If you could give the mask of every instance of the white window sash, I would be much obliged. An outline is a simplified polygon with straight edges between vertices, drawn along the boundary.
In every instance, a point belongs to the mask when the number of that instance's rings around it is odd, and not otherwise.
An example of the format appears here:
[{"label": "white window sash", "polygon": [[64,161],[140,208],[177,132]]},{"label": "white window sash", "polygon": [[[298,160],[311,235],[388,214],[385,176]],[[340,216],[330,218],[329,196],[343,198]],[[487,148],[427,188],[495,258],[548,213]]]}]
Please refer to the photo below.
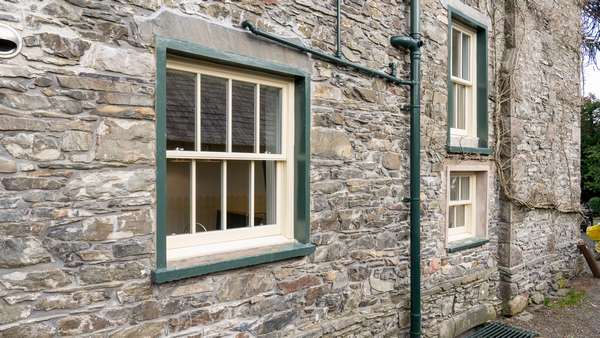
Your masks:
[{"label": "white window sash", "polygon": [[456,206],[465,205],[469,205],[473,204],[472,200],[468,199],[470,200],[463,200],[449,201],[449,206]]},{"label": "white window sash", "polygon": [[252,227],[237,228],[233,229],[218,230],[207,232],[199,232],[195,234],[183,234],[171,235],[167,237],[167,246],[169,250],[200,245],[206,245],[216,243],[222,243],[234,240],[240,240],[256,238],[281,234],[280,227],[276,224],[272,225],[267,225]]},{"label": "white window sash", "polygon": [[[181,252],[210,252],[198,248],[226,242],[253,240],[271,236],[282,236],[290,241],[293,241],[293,180],[294,170],[292,162],[294,132],[292,127],[294,106],[293,96],[294,86],[290,80],[266,77],[250,72],[242,72],[219,66],[218,70],[204,64],[190,64],[178,61],[169,61],[166,68],[196,73],[196,151],[167,150],[166,155],[167,159],[182,159],[191,160],[191,191],[190,234],[167,235],[167,260],[182,258]],[[226,152],[201,151],[201,75],[208,75],[227,79],[227,109]],[[221,160],[221,230],[206,232],[196,232],[196,160]],[[254,83],[255,87],[255,123],[254,127],[255,141],[253,153],[232,153],[232,80]],[[250,162],[249,177],[249,223],[247,227],[232,229],[227,229],[227,160],[242,160]],[[270,86],[281,89],[281,135],[281,154],[260,153],[260,85]],[[255,212],[255,165],[257,161],[273,161],[275,165],[275,179],[275,191],[267,198],[275,201],[276,220],[274,224],[255,226],[254,222]],[[226,245],[235,251],[235,246]]]},{"label": "white window sash", "polygon": [[211,76],[230,79],[243,82],[252,82],[250,83],[265,85],[282,89],[289,87],[290,80],[273,75],[265,76],[259,73],[250,71],[243,71],[227,66],[213,64],[209,62],[191,61],[184,61],[176,59],[167,61],[167,69],[178,70],[193,73],[198,73]]},{"label": "white window sash", "polygon": [[[446,228],[448,240],[450,242],[475,236],[476,224],[476,216],[477,200],[475,195],[476,193],[476,175],[468,173],[450,173],[448,182],[447,195],[447,219],[448,219]],[[450,183],[452,178],[458,178],[460,182],[460,179],[465,177],[469,177],[469,200],[462,200],[454,201],[450,200]],[[452,228],[449,227],[450,221],[450,207],[462,206],[465,206],[465,225]],[[459,182],[458,190],[459,195],[460,195],[462,188]],[[456,219],[456,210],[454,216]],[[456,224],[455,219],[453,224]]]},{"label": "white window sash", "polygon": [[[474,68],[473,65],[476,58],[476,54],[472,52],[476,51],[476,32],[469,28],[458,23],[454,22],[451,29],[455,30],[463,35],[469,36],[470,43],[469,68],[470,68],[469,77],[473,80],[467,80],[460,77],[456,77],[453,75],[454,69],[450,72],[452,78],[461,81],[468,82],[475,81],[472,79],[476,79],[476,74],[472,72]],[[459,68],[457,73],[462,75],[463,57],[462,53],[463,49],[463,41],[462,36],[459,40],[459,48],[457,48],[458,54],[459,52],[458,58],[459,62],[458,64]],[[452,44],[454,39],[450,39],[449,45],[449,49],[451,52],[453,48]],[[449,66],[452,67],[452,62]]]},{"label": "white window sash", "polygon": [[287,154],[277,154],[255,153],[237,153],[215,152],[180,151],[174,150],[168,150],[166,155],[167,159],[187,159],[210,160],[252,160],[259,161],[263,160],[272,161],[283,161],[287,160]]},{"label": "white window sash", "polygon": [[[477,116],[476,112],[477,102],[477,94],[475,89],[477,81],[476,55],[477,51],[476,32],[460,24],[454,23],[452,29],[457,31],[470,37],[470,53],[468,62],[469,66],[469,81],[453,75],[452,62],[450,63],[451,71],[450,70],[451,85],[458,84],[462,85],[466,87],[465,94],[467,96],[465,101],[466,105],[465,110],[465,129],[455,128],[450,128],[450,134],[457,136],[466,136],[477,137]],[[459,74],[461,74],[463,62],[462,57],[462,37],[459,41],[460,45],[458,49],[459,57]],[[455,120],[458,110],[457,101],[454,97],[454,105],[453,109],[455,113]],[[452,53],[452,47],[449,46],[450,53]],[[450,39],[450,44],[452,43],[452,39]],[[451,54],[451,60],[454,58]]]},{"label": "white window sash", "polygon": [[195,201],[196,191],[196,161],[191,161],[191,170],[190,185],[191,183],[190,192],[190,202],[191,206],[190,219],[190,234],[194,234],[196,231],[196,205]]},{"label": "white window sash", "polygon": [[472,87],[474,84],[475,83],[471,80],[465,80],[461,78],[453,76],[451,76],[451,80],[453,83],[463,85],[467,87]]},{"label": "white window sash", "polygon": [[221,220],[220,222],[221,226],[221,230],[227,230],[227,214],[228,210],[227,203],[227,175],[227,160],[221,162]]},{"label": "white window sash", "polygon": [[448,237],[448,241],[451,242],[469,238],[473,237],[473,235],[464,227],[460,227],[462,228],[455,228],[450,230],[452,230],[456,229],[461,231],[451,232],[449,232]]},{"label": "white window sash", "polygon": [[209,256],[222,253],[253,249],[260,247],[276,245],[288,243],[290,242],[289,238],[279,235],[267,235],[265,236],[233,240],[229,239],[225,242],[208,243],[203,245],[194,245],[186,247],[182,247],[174,249],[169,249],[167,252],[167,261],[170,262],[177,261],[189,258],[193,258]]}]

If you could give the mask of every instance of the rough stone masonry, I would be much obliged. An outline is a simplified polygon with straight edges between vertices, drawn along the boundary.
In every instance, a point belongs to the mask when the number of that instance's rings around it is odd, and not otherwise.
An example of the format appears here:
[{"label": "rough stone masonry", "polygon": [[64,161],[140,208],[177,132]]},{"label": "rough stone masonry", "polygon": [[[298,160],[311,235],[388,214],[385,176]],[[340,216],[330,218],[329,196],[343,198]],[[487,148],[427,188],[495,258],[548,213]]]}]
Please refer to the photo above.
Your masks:
[{"label": "rough stone masonry", "polygon": [[[148,22],[167,15],[240,31],[240,22],[246,19],[269,31],[327,52],[335,50],[335,1],[302,0],[234,1],[162,0],[1,0],[0,21],[16,29],[24,37],[22,54],[0,61],[0,337],[45,337],[62,336],[129,337],[187,336],[196,337],[394,337],[408,334],[408,204],[402,201],[408,194],[408,92],[401,87],[317,60],[310,60],[312,78],[311,241],[318,247],[312,256],[203,276],[157,286],[149,281],[155,254],[155,56]],[[496,316],[520,312],[529,302],[540,303],[545,293],[561,286],[581,269],[575,246],[578,234],[579,166],[579,1],[525,0],[423,0],[422,5],[423,52],[422,179],[423,320],[425,337],[451,337]],[[485,21],[489,35],[489,138],[493,155],[447,154],[448,3]],[[382,70],[394,60],[402,76],[407,76],[408,55],[389,46],[390,36],[408,33],[408,0],[344,0],[342,8],[342,53],[347,60]],[[447,253],[444,169],[450,163],[485,163],[493,168],[488,228],[489,244],[459,252]],[[187,29],[173,22],[165,29],[182,33]]]}]

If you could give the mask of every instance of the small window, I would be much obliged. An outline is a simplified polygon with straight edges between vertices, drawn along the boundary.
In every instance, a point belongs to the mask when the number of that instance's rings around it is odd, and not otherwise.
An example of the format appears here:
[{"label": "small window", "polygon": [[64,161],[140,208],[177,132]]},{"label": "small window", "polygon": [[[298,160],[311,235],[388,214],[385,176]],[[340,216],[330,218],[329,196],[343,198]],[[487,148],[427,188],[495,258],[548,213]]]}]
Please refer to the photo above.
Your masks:
[{"label": "small window", "polygon": [[474,235],[475,212],[476,208],[475,202],[475,185],[476,179],[475,175],[465,174],[456,174],[451,174],[450,181],[450,195],[448,221],[448,237],[449,241],[463,239]]},{"label": "small window", "polygon": [[461,25],[454,24],[452,28],[451,49],[451,83],[453,96],[452,105],[453,118],[450,125],[451,131],[451,136],[456,136],[463,139],[469,143],[467,146],[477,146],[477,127],[476,100],[476,41],[476,32],[473,31]]},{"label": "small window", "polygon": [[446,204],[447,218],[446,226],[448,243],[459,243],[468,240],[477,239],[481,240],[487,238],[487,223],[488,217],[487,213],[488,189],[488,179],[489,167],[485,164],[453,164],[448,167]]},{"label": "small window", "polygon": [[264,242],[270,245],[293,241],[293,151],[293,98],[294,82],[224,67],[171,60],[167,62],[166,83],[166,214],[167,260],[175,260],[257,246]]}]

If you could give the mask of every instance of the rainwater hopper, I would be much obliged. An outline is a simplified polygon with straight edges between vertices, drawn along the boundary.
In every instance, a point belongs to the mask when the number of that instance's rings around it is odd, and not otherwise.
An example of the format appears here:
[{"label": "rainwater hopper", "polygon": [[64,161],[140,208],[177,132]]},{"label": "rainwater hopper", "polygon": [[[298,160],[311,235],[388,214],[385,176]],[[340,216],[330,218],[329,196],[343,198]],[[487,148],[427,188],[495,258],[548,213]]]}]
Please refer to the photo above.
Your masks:
[{"label": "rainwater hopper", "polygon": [[19,34],[16,30],[9,26],[4,24],[0,24],[0,58],[10,58],[16,56],[20,51],[22,47],[22,40]]}]

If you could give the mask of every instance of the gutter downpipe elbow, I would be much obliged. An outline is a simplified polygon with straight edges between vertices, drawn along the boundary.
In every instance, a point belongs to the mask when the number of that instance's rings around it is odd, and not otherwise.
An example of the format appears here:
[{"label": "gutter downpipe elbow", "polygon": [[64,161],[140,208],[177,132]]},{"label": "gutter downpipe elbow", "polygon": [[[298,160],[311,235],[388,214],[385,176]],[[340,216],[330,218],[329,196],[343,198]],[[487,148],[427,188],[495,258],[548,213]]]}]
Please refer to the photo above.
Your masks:
[{"label": "gutter downpipe elbow", "polygon": [[353,63],[343,58],[339,58],[334,55],[329,55],[315,49],[310,48],[275,35],[271,33],[265,32],[259,29],[254,25],[248,21],[244,21],[240,24],[242,28],[248,30],[255,35],[275,42],[289,48],[297,50],[301,52],[310,54],[314,57],[340,66],[349,67],[371,76],[379,77],[398,85],[412,85],[412,81],[401,79],[394,74],[390,74],[377,70],[368,68],[368,67]]},{"label": "gutter downpipe elbow", "polygon": [[421,80],[420,75],[421,49],[423,43],[421,39],[420,24],[420,8],[419,0],[411,0],[410,23],[411,32],[410,36],[395,36],[390,39],[390,44],[396,48],[405,48],[410,50],[411,67],[410,72],[411,76],[410,99],[410,199],[410,253],[410,338],[420,338],[422,334],[421,297],[421,279],[420,206],[420,93]]},{"label": "gutter downpipe elbow", "polygon": [[254,25],[250,22],[248,20],[244,20],[241,24],[241,27],[250,31],[255,34],[256,34],[256,29]]}]

